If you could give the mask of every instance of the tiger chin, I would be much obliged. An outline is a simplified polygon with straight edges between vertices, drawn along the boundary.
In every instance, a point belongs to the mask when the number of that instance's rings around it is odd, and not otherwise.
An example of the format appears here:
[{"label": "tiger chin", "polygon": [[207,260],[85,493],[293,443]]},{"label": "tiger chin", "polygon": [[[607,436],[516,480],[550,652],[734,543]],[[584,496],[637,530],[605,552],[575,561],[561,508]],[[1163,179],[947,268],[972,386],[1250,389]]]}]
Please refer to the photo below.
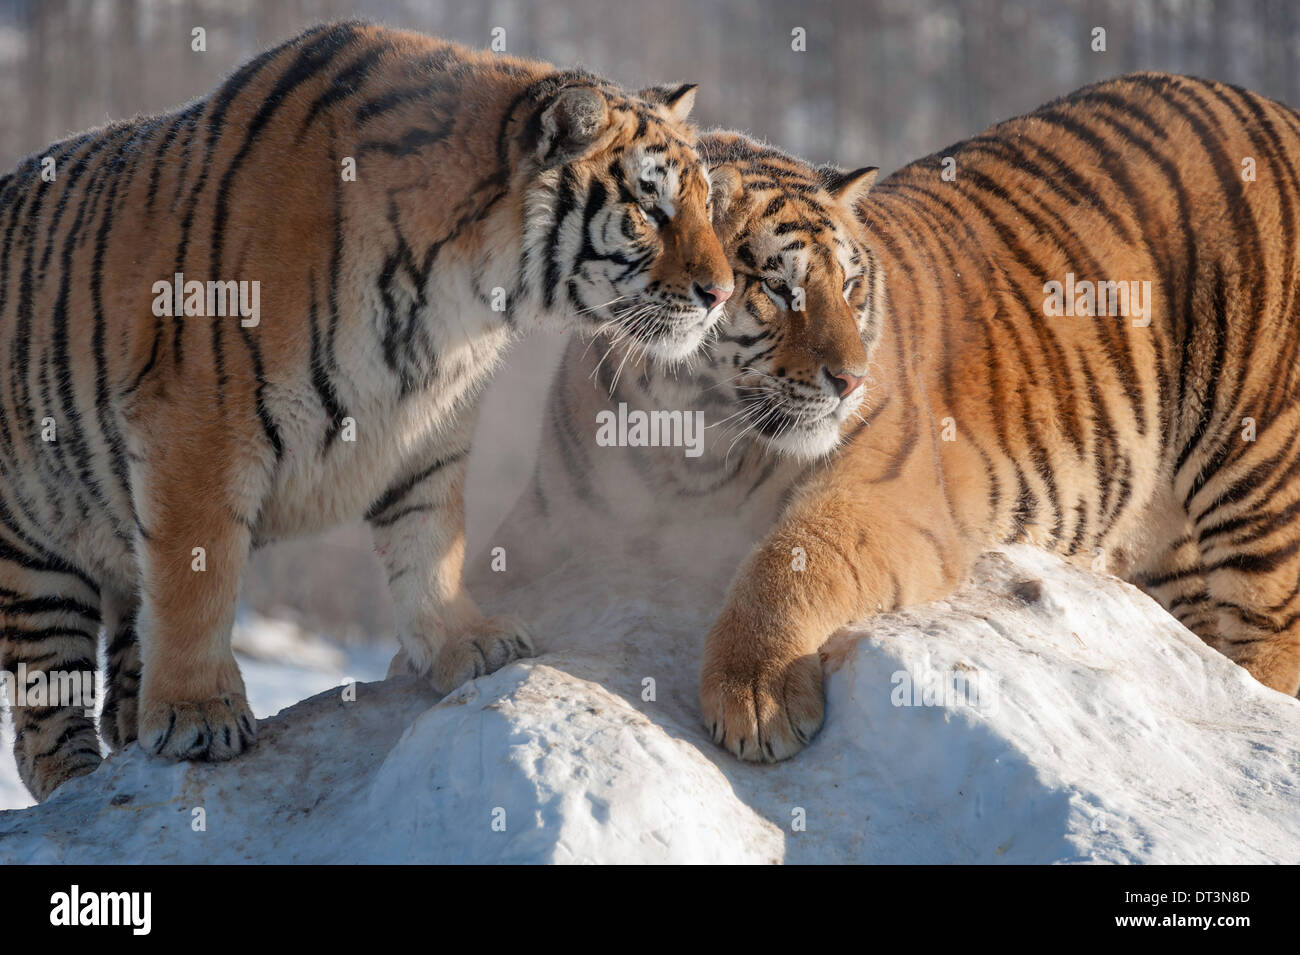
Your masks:
[{"label": "tiger chin", "polygon": [[[725,386],[770,451],[814,459],[772,529],[742,564],[706,641],[699,689],[704,721],[716,741],[746,761],[784,760],[809,744],[825,718],[820,649],[836,630],[866,617],[944,597],[963,583],[979,553],[1023,540],[1075,560],[1104,555],[1109,569],[1145,590],[1191,630],[1272,689],[1294,697],[1300,686],[1300,508],[1299,386],[1293,373],[1300,331],[1290,319],[1300,281],[1300,187],[1293,170],[1300,153],[1300,113],[1226,84],[1146,72],[1096,84],[908,166],[873,186],[873,174],[814,167],[736,134],[709,134],[700,141],[706,157],[738,168],[743,182],[717,225],[738,280],[710,360],[731,374]],[[1151,283],[1152,296],[1085,300],[1064,316],[1047,294],[1075,277],[1095,283]],[[1234,172],[1238,156],[1255,155],[1263,172],[1247,187]],[[860,403],[835,419],[838,404],[860,393]],[[1242,441],[1243,417],[1260,429]]]},{"label": "tiger chin", "polygon": [[[706,338],[733,284],[731,270],[710,225],[713,189],[729,182],[726,170],[709,173],[694,148],[689,84],[627,93],[597,77],[358,22],[318,26],[242,65],[208,96],[168,114],[118,123],[54,144],[0,179],[0,360],[9,371],[0,391],[0,659],[6,669],[95,671],[98,628],[107,631],[108,692],[99,729],[115,749],[137,738],[146,751],[173,759],[228,760],[254,744],[257,729],[229,639],[240,583],[251,547],[364,516],[388,578],[405,659],[441,692],[534,651],[523,624],[481,615],[461,583],[464,542],[462,494],[476,401],[507,342],[536,327],[613,328],[666,361],[678,360]],[[95,722],[81,706],[15,707],[15,753],[22,779],[38,800],[101,762]],[[260,319],[245,322],[222,290],[258,282]],[[185,276],[173,308],[155,300],[154,284]]]}]

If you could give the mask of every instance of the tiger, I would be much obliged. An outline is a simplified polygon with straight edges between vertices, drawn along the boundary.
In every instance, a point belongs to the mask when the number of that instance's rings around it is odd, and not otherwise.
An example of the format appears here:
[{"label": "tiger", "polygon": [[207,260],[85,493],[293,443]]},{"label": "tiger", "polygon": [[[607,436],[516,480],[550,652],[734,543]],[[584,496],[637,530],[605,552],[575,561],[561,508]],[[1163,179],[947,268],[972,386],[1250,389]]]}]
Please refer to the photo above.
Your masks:
[{"label": "tiger", "polygon": [[[736,276],[736,289],[694,371],[667,373],[622,354],[570,345],[552,385],[537,471],[496,540],[522,527],[539,540],[560,521],[641,548],[650,540],[653,508],[687,511],[689,522],[731,521],[735,537],[711,552],[715,529],[666,556],[679,562],[699,548],[698,574],[735,552],[700,662],[699,701],[705,731],[745,762],[791,758],[812,741],[825,719],[821,651],[832,634],[852,622],[945,597],[965,582],[979,554],[1020,542],[1139,586],[1195,634],[1273,690],[1294,697],[1300,687],[1300,438],[1300,248],[1300,115],[1287,106],[1225,83],[1144,71],[1091,85],[916,161],[876,183],[876,170],[814,165],[737,132],[713,131],[699,138],[705,161],[740,170],[739,189],[715,205],[714,222]],[[590,452],[590,415],[621,402],[632,408],[707,409],[719,435],[699,459],[636,448]],[[627,519],[611,491],[627,496],[639,473],[639,510]]]},{"label": "tiger", "polygon": [[[442,692],[534,651],[528,627],[512,617],[484,617],[462,584],[464,533],[462,494],[476,408],[505,347],[532,329],[615,329],[666,364],[690,355],[707,336],[735,282],[711,224],[712,193],[729,178],[705,167],[694,146],[693,83],[627,91],[597,76],[358,21],[320,24],[248,60],[206,96],[166,114],[117,122],[55,143],[0,179],[0,635],[0,666],[35,677],[96,669],[99,629],[105,632],[107,688],[98,730],[113,751],[137,740],[146,753],[175,760],[226,760],[254,745],[257,730],[229,638],[248,554],[269,542],[365,518],[387,577],[402,646],[414,669]],[[38,801],[102,762],[93,709],[51,699],[48,705],[13,706],[14,752],[22,780]]]}]

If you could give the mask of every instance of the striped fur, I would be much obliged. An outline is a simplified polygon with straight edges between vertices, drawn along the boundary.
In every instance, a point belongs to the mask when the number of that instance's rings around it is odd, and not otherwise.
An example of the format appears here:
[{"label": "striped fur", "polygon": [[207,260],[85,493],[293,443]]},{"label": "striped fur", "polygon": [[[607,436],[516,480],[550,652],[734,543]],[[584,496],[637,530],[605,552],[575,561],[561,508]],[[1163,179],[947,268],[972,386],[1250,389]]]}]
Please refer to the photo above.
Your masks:
[{"label": "striped fur", "polygon": [[[903,168],[861,196],[870,174],[843,176],[726,132],[701,137],[701,152],[741,170],[741,192],[715,221],[738,278],[725,321],[691,381],[631,361],[609,399],[647,407],[704,407],[725,436],[697,460],[626,449],[588,454],[573,426],[558,424],[569,407],[591,414],[581,383],[600,374],[600,354],[570,348],[554,388],[538,477],[508,522],[542,536],[548,527],[583,523],[593,536],[614,537],[620,514],[601,524],[593,496],[640,465],[647,496],[657,487],[660,506],[736,515],[749,529],[770,519],[766,535],[742,563],[705,646],[701,684],[703,715],[720,743],[747,760],[781,760],[808,743],[824,719],[819,649],[835,630],[855,619],[941,597],[961,583],[979,552],[1013,542],[1030,542],[1137,583],[1191,629],[1274,690],[1294,696],[1300,682],[1300,361],[1300,248],[1300,114],[1230,85],[1141,73],[1094,85]],[[1071,274],[1093,281],[1151,281],[1149,325],[1118,317],[1051,316],[1045,312],[1045,285]],[[840,400],[830,374],[859,360],[853,332],[868,355],[866,380]],[[807,312],[782,307],[782,288],[807,289]],[[831,294],[855,274],[844,309]],[[1242,180],[1245,158],[1254,159],[1256,181]],[[955,160],[956,179],[943,179],[946,157]]]},{"label": "striped fur", "polygon": [[[1284,106],[1231,86],[1174,76],[1137,74],[1094,85],[910,165],[882,182],[855,208],[856,232],[883,274],[885,293],[866,325],[879,328],[863,408],[843,427],[843,444],[829,466],[814,470],[766,539],[743,564],[705,647],[701,691],[704,716],[718,740],[744,759],[783,759],[803,747],[821,723],[823,708],[818,650],[833,631],[856,618],[944,596],[962,580],[981,550],[1021,540],[1112,570],[1144,588],[1192,630],[1275,690],[1294,696],[1300,685],[1300,399],[1300,260],[1300,115]],[[1149,281],[1153,292],[1146,317],[1054,316],[1044,309],[1048,284],[1071,274],[1090,281]],[[955,180],[943,179],[944,157],[955,159]],[[806,569],[794,567],[794,548],[806,555]],[[1255,165],[1255,182],[1243,177],[1248,157]],[[851,218],[828,203],[831,217]]]},{"label": "striped fur", "polygon": [[[98,630],[105,627],[110,688],[100,730],[113,747],[137,737],[149,751],[174,758],[231,758],[253,742],[256,728],[228,640],[241,575],[251,547],[365,515],[388,574],[406,655],[442,691],[530,650],[526,631],[514,620],[483,618],[461,585],[463,530],[461,494],[477,396],[508,340],[534,327],[613,328],[668,361],[692,352],[708,331],[733,278],[709,223],[710,183],[685,120],[694,92],[686,86],[625,93],[598,78],[360,23],[320,26],[251,60],[208,96],[170,114],[118,123],[56,144],[0,179],[0,561],[0,662],[6,668],[94,670]],[[15,707],[16,749],[23,780],[39,799],[101,760],[95,725],[79,706]],[[246,327],[238,318],[156,315],[154,284],[177,273],[195,281],[260,281],[260,324]],[[56,181],[41,180],[42,158],[54,158]]]}]

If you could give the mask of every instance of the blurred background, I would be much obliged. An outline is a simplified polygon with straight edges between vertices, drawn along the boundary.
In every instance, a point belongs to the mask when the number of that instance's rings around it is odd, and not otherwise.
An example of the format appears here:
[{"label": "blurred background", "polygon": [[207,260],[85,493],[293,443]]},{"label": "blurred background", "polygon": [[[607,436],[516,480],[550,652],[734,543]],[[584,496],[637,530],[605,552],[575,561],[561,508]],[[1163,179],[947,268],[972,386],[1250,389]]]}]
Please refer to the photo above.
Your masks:
[{"label": "blurred background", "polygon": [[[1088,82],[1139,68],[1185,72],[1233,82],[1288,102],[1300,103],[1300,4],[1289,0],[810,0],[796,4],[774,0],[0,0],[0,167],[56,138],[112,118],[163,110],[208,91],[224,74],[253,53],[319,20],[359,16],[488,47],[494,27],[504,28],[508,52],[587,68],[630,86],[672,80],[699,82],[698,121],[747,130],[813,159],[890,169]],[[207,53],[191,52],[190,31],[200,25],[207,31]],[[1090,50],[1091,29],[1106,28],[1107,52]],[[792,50],[794,28],[804,29],[804,52]]]},{"label": "blurred background", "polygon": [[[630,87],[679,79],[701,83],[695,115],[701,124],[744,129],[814,160],[892,169],[1093,80],[1137,69],[1169,70],[1227,80],[1300,105],[1300,4],[1292,0],[1062,0],[1053,3],[985,0],[686,0],[0,0],[0,168],[68,133],[118,118],[165,109],[206,92],[251,54],[321,19],[360,16],[488,47],[495,28],[503,28],[508,52],[592,69]],[[317,540],[281,544],[258,555],[245,585],[245,612],[268,615],[346,644],[392,633],[387,597],[363,528],[349,526]],[[484,547],[530,473],[544,388],[561,343],[545,339],[517,346],[484,407],[469,483],[470,553]],[[191,51],[191,30],[205,28],[207,52]],[[1106,52],[1092,50],[1094,27],[1105,28]]]}]

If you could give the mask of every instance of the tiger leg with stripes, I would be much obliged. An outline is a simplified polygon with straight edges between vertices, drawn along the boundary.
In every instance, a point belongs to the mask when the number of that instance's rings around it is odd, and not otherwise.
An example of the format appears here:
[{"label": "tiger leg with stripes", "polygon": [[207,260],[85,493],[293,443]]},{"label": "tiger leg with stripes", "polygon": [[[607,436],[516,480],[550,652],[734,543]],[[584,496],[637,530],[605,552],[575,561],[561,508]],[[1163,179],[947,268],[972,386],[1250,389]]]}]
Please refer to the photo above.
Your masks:
[{"label": "tiger leg with stripes", "polygon": [[1246,454],[1207,481],[1191,502],[1205,583],[1207,607],[1212,615],[1207,627],[1192,627],[1212,646],[1249,671],[1260,683],[1293,697],[1300,691],[1300,527],[1286,516],[1300,509],[1300,487],[1280,480],[1273,470],[1260,471],[1252,455]]},{"label": "tiger leg with stripes", "polygon": [[829,468],[815,473],[799,490],[774,529],[739,568],[722,611],[707,637],[701,676],[701,701],[705,722],[715,741],[742,758],[773,761],[788,758],[808,744],[822,723],[824,706],[819,650],[829,636],[848,621],[943,597],[966,576],[980,550],[976,537],[942,516],[944,510],[917,509],[915,488],[929,486],[939,488],[937,453],[925,438],[894,474],[895,456],[870,445],[887,434],[892,440],[907,427],[902,413],[886,413],[855,448],[855,470]]},{"label": "tiger leg with stripes", "polygon": [[44,799],[66,780],[92,772],[102,761],[94,720],[93,699],[62,699],[66,685],[60,674],[80,680],[97,673],[97,648],[101,599],[96,586],[83,575],[62,568],[35,555],[20,562],[17,547],[7,540],[6,554],[0,562],[0,667],[11,677],[9,700],[15,734],[14,751],[20,777],[37,801]]},{"label": "tiger leg with stripes", "polygon": [[[398,484],[366,515],[377,553],[385,569],[400,623],[398,631],[401,647],[389,672],[427,676],[442,693],[534,651],[531,635],[523,623],[510,615],[483,616],[461,583],[465,541],[462,498],[467,452],[449,461],[440,461]],[[100,724],[104,740],[117,751],[136,739],[137,703],[142,668],[137,627],[138,600],[106,593],[104,601],[107,673],[105,702]]]},{"label": "tiger leg with stripes", "polygon": [[1142,539],[1127,547],[1115,548],[1106,556],[1104,568],[1143,590],[1185,626],[1211,645],[1215,646],[1215,616],[1206,585],[1201,556],[1194,528],[1181,502],[1169,484],[1158,487],[1147,508]]},{"label": "tiger leg with stripes", "polygon": [[[252,529],[268,484],[267,469],[256,464],[254,424],[240,418],[224,419],[183,404],[143,417],[156,424],[150,436],[129,435],[134,451],[132,481],[141,528],[136,546],[143,592],[137,617],[142,667],[138,707],[138,739],[146,752],[171,758],[223,760],[236,756],[256,742],[256,727],[230,641],[241,577],[251,549]],[[196,460],[208,462],[204,469],[185,465]]]},{"label": "tiger leg with stripes", "polygon": [[396,483],[366,515],[376,550],[385,571],[398,618],[398,635],[401,648],[388,674],[409,673],[428,678],[437,691],[445,693],[471,679],[490,673],[515,659],[534,654],[532,638],[522,623],[510,616],[484,617],[462,582],[465,542],[463,491],[468,460],[468,448],[458,454],[438,458],[411,477]]},{"label": "tiger leg with stripes", "polygon": [[107,591],[103,595],[102,612],[105,635],[105,658],[106,668],[104,705],[100,715],[100,733],[104,740],[116,752],[137,739],[138,697],[141,674],[141,663],[136,623],[140,601],[133,595],[123,595]]}]

